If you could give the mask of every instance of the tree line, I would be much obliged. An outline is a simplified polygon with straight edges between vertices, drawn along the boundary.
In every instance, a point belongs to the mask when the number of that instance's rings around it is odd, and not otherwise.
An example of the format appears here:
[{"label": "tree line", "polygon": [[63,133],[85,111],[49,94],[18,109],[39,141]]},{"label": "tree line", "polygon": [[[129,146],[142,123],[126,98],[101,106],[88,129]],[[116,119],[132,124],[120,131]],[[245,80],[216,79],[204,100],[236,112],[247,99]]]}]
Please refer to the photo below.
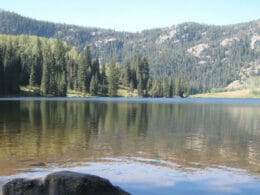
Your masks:
[{"label": "tree line", "polygon": [[175,77],[169,76],[165,74],[161,75],[151,75],[148,61],[147,57],[135,56],[130,60],[126,60],[122,74],[122,84],[127,87],[129,87],[129,92],[137,91],[139,97],[171,97],[178,96],[183,97],[189,95],[189,88],[184,78],[180,77]]},{"label": "tree line", "polygon": [[129,95],[137,93],[139,97],[164,97],[183,96],[188,94],[188,88],[184,78],[174,78],[167,76],[158,76],[150,75],[150,69],[148,59],[145,57],[137,55],[121,64],[118,63],[114,60],[107,64],[100,65],[100,61],[98,56],[93,58],[90,47],[86,47],[81,53],[77,49],[58,39],[47,39],[22,35],[22,36],[2,36],[0,38],[0,95],[8,95],[19,94],[19,86],[33,86],[39,89],[39,95],[46,96],[66,96],[69,90],[85,94],[89,94],[93,96],[117,96],[118,88],[124,87]]}]

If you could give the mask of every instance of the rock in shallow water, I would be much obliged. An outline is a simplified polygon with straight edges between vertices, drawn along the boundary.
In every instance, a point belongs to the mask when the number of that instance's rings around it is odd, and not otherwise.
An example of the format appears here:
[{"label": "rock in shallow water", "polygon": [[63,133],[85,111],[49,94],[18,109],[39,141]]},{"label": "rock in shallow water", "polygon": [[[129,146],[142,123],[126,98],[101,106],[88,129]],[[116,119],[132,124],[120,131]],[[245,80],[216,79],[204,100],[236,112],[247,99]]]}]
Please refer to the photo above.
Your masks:
[{"label": "rock in shallow water", "polygon": [[118,187],[112,185],[109,180],[97,176],[67,171],[62,171],[47,175],[46,179],[35,179],[31,180],[27,179],[15,179],[9,182],[3,186],[3,195],[128,195],[128,193]]}]

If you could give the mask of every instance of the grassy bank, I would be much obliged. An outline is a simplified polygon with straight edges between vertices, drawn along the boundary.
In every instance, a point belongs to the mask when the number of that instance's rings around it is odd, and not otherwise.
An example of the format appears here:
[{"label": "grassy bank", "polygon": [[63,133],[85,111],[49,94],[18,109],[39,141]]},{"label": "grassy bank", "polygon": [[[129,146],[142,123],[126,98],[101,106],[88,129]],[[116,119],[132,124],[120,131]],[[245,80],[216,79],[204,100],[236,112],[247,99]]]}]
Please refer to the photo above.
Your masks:
[{"label": "grassy bank", "polygon": [[[247,89],[243,89],[245,90],[240,90],[224,92],[207,93],[197,94],[189,96],[189,97],[194,98],[260,98],[260,90],[254,90],[254,91]],[[20,93],[14,96],[19,97],[31,97],[40,96],[40,91],[38,87],[26,86],[21,86],[20,89]],[[84,93],[76,91],[70,90],[68,90],[67,97],[107,97],[107,94],[98,94],[94,96],[88,93]],[[138,97],[137,89],[133,91],[135,92],[130,93],[128,88],[123,86],[119,86],[118,93],[117,97]]]},{"label": "grassy bank", "polygon": [[260,98],[260,94],[254,93],[250,90],[249,89],[245,89],[243,90],[232,91],[224,92],[208,93],[198,94],[192,95],[189,97],[196,98]]},{"label": "grassy bank", "polygon": [[[23,97],[33,97],[40,96],[40,91],[39,87],[25,86],[20,86],[20,93],[14,96],[19,97],[19,96]],[[107,94],[101,94],[101,93],[94,96],[89,93],[85,93],[72,90],[68,90],[67,97],[107,97]],[[135,91],[131,93],[129,93],[129,89],[123,86],[119,86],[118,92],[117,96],[120,97],[138,97],[137,90],[133,90]]]}]

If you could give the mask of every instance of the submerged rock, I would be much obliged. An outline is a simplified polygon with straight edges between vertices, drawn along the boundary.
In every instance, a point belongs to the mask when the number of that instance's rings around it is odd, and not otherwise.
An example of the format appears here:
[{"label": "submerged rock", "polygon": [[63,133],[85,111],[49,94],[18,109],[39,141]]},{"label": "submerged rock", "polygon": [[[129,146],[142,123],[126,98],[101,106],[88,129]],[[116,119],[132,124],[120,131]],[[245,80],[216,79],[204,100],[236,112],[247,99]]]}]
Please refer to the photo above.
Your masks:
[{"label": "submerged rock", "polygon": [[11,181],[4,185],[2,190],[4,195],[90,195],[94,194],[101,195],[128,195],[129,193],[123,190],[118,187],[112,185],[109,180],[96,176],[87,174],[83,174],[74,172],[66,171],[62,171],[47,175],[46,179],[35,179],[31,180],[27,179],[15,179]]}]

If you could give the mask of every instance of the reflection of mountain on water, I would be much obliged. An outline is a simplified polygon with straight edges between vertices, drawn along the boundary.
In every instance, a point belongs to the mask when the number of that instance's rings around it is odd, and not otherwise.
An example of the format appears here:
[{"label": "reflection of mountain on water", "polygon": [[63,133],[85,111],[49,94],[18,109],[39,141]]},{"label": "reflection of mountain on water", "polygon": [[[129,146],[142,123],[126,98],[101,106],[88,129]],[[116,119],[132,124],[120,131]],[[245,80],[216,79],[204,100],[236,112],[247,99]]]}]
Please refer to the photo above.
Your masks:
[{"label": "reflection of mountain on water", "polygon": [[105,157],[117,157],[124,156],[166,160],[187,167],[227,166],[241,168],[257,173],[260,167],[260,121],[260,112],[258,106],[199,104],[177,104],[143,103],[117,102],[73,101],[16,101],[11,102],[0,102],[0,174],[7,174],[36,162],[51,162],[60,163],[81,161],[85,159],[95,159]]}]

